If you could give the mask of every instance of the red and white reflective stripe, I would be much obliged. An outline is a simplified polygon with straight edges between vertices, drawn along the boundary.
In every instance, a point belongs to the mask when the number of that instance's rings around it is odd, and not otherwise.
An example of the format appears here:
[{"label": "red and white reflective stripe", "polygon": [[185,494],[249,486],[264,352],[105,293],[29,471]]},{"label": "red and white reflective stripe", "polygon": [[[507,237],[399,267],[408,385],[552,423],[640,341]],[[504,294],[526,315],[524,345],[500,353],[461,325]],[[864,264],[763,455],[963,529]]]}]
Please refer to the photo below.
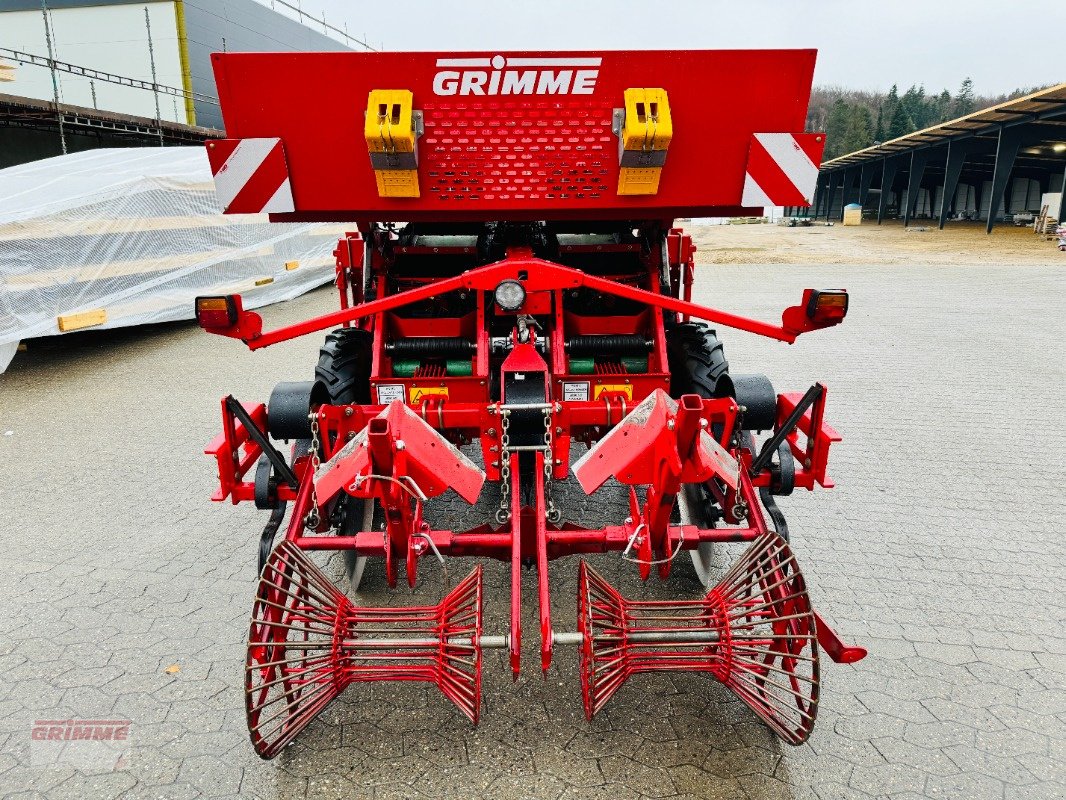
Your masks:
[{"label": "red and white reflective stripe", "polygon": [[787,206],[810,206],[815,190],[825,135],[823,134],[755,133],[751,140],[741,204],[748,207]]},{"label": "red and white reflective stripe", "polygon": [[280,138],[219,139],[208,143],[207,148],[218,200],[225,213],[283,213],[295,211],[294,203],[283,146]]}]

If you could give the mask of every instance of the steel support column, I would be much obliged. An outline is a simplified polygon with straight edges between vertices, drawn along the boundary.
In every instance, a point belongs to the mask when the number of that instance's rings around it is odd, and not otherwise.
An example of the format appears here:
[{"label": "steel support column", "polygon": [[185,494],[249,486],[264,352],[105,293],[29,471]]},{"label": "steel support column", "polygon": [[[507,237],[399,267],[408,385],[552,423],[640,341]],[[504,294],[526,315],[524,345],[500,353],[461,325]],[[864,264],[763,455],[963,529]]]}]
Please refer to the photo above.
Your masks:
[{"label": "steel support column", "polygon": [[876,169],[875,162],[870,161],[863,164],[861,170],[858,202],[861,206],[865,206],[872,183]]},{"label": "steel support column", "polygon": [[1059,212],[1056,218],[1060,224],[1066,224],[1066,168],[1064,168],[1063,179],[1060,189],[1060,197]]},{"label": "steel support column", "polygon": [[832,214],[832,209],[838,181],[839,172],[835,171],[830,173],[829,180],[829,187],[827,200],[826,217],[827,223],[830,219]]},{"label": "steel support column", "polygon": [[999,206],[1003,199],[1010,175],[1022,143],[1024,127],[1019,126],[1012,128],[1000,128],[996,152],[987,223],[985,232],[990,234],[994,226],[996,216]]},{"label": "steel support column", "polygon": [[939,217],[939,229],[943,229],[954,200],[963,168],[967,157],[973,152],[979,149],[980,145],[972,141],[949,141],[942,190],[942,205]]},{"label": "steel support column", "polygon": [[831,173],[826,173],[824,182],[822,188],[822,192],[819,206],[815,215],[815,219],[824,212],[828,220],[828,212],[831,202]]},{"label": "steel support column", "polygon": [[841,201],[840,220],[843,221],[845,209],[851,198],[852,193],[855,188],[856,179],[859,175],[858,168],[849,168],[844,170]]},{"label": "steel support column", "polygon": [[904,226],[907,227],[914,213],[921,184],[929,157],[929,150],[915,150],[911,152],[906,205],[904,212]]},{"label": "steel support column", "polygon": [[893,186],[898,170],[899,161],[897,157],[886,157],[883,162],[882,169],[882,176],[881,193],[879,203],[877,221],[879,226],[882,222],[887,208],[888,196]]}]

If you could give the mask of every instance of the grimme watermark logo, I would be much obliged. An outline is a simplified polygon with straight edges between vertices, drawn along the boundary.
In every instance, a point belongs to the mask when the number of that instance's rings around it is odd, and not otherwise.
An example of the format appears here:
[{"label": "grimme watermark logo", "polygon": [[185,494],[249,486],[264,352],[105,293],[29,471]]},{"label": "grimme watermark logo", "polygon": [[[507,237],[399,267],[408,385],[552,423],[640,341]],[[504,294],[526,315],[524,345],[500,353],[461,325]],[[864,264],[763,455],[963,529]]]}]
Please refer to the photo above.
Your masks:
[{"label": "grimme watermark logo", "polygon": [[439,96],[461,95],[527,95],[559,94],[588,95],[594,93],[602,59],[598,57],[507,57],[496,55],[491,57],[438,58],[436,64],[438,69],[433,82],[433,92]]},{"label": "grimme watermark logo", "polygon": [[125,766],[129,743],[131,720],[127,719],[41,719],[35,720],[31,728],[30,763],[35,766],[54,766],[75,767],[86,771],[101,772],[118,770]]}]

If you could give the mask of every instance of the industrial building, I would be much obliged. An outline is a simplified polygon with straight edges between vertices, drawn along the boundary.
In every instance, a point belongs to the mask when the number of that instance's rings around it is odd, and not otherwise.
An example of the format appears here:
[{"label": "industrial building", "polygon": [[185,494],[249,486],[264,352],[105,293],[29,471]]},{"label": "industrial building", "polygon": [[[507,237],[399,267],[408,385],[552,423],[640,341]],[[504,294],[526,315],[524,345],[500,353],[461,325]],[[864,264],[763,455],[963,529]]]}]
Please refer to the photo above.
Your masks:
[{"label": "industrial building", "polygon": [[1066,82],[926,129],[830,160],[820,170],[815,199],[810,209],[786,209],[787,214],[842,219],[846,205],[861,205],[863,215],[880,223],[886,219],[902,219],[905,225],[915,220],[934,220],[942,229],[949,220],[983,220],[989,233],[998,221],[1030,218],[1044,213],[1055,219],[1062,219],[1061,201],[1066,173]]},{"label": "industrial building", "polygon": [[[268,51],[343,50],[363,44],[336,27],[309,17],[293,5],[277,0],[274,9],[253,0],[45,0],[0,0],[0,159],[0,168],[69,151],[113,146],[188,143],[219,135],[222,125],[209,54],[222,51]],[[281,11],[290,9],[298,15],[295,20]]]}]

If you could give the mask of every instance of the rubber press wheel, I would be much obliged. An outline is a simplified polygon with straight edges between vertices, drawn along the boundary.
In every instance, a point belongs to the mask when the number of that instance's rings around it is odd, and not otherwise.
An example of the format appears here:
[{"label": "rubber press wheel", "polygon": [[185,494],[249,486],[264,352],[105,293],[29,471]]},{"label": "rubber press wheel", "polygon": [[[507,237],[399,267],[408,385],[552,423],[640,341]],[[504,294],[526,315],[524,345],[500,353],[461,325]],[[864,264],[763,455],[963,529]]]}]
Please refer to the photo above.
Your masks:
[{"label": "rubber press wheel", "polygon": [[[729,366],[724,351],[724,347],[717,337],[716,332],[704,323],[689,322],[677,325],[669,331],[667,344],[671,381],[671,394],[675,399],[684,394],[696,394],[705,398],[727,397],[733,395],[733,386],[728,371]],[[706,488],[696,485],[684,485],[677,499],[682,523],[707,528],[715,526],[710,511],[710,501]],[[713,543],[706,542],[689,551],[696,576],[705,587],[710,588],[713,584],[712,570],[714,551]]]},{"label": "rubber press wheel", "polygon": [[[372,334],[368,331],[352,328],[340,328],[326,335],[315,370],[315,384],[312,394],[312,402],[339,405],[352,403],[371,404],[369,383],[372,358]],[[371,527],[373,519],[373,503],[366,503],[360,499],[345,495],[341,501],[345,504],[341,511],[339,535],[351,535]],[[366,562],[366,556],[357,556],[352,550],[345,550],[344,556],[347,575],[353,592],[359,588]]]}]

